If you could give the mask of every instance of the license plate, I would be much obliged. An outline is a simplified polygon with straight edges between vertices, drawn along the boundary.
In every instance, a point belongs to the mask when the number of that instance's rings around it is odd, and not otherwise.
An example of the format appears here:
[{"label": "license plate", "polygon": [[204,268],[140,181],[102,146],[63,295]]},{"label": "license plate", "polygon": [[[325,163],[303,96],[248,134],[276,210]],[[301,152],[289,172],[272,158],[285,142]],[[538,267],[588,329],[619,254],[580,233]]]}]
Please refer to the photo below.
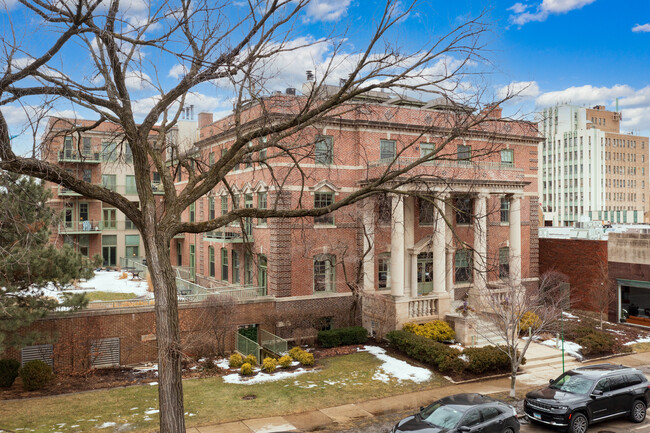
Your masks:
[{"label": "license plate", "polygon": [[534,418],[539,419],[543,418],[542,417],[541,414],[537,413],[533,413]]}]

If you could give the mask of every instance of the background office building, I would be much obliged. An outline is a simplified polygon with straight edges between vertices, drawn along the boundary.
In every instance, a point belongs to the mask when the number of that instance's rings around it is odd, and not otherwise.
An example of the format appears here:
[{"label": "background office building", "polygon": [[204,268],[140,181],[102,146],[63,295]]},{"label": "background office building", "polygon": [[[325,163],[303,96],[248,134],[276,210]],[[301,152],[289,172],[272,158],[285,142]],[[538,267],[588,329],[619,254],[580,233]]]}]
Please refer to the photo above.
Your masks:
[{"label": "background office building", "polygon": [[540,166],[539,187],[543,213],[544,225],[572,225],[579,221],[579,217],[585,215],[594,220],[617,223],[636,223],[647,222],[648,202],[648,138],[619,132],[623,113],[607,111],[603,105],[589,108],[566,105],[560,105],[542,110],[538,128],[545,140],[539,144],[539,160]]}]

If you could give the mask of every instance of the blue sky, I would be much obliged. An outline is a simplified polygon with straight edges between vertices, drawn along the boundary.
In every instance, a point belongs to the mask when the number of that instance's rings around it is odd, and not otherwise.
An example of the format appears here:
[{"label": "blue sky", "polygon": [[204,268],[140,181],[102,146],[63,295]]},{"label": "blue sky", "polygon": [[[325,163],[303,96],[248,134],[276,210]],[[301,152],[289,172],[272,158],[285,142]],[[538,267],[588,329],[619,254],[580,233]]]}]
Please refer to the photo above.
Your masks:
[{"label": "blue sky", "polygon": [[[411,49],[432,34],[445,31],[468,17],[487,11],[485,20],[492,28],[485,40],[488,49],[484,54],[492,63],[486,84],[490,92],[496,95],[508,88],[520,90],[520,95],[504,107],[506,115],[531,116],[535,111],[547,106],[564,102],[588,106],[603,104],[612,110],[617,97],[624,117],[623,128],[650,136],[650,0],[495,0],[489,1],[467,0],[443,1],[424,1],[395,30],[394,37]],[[359,48],[380,7],[375,2],[366,0],[313,0],[300,18],[290,43],[316,40],[333,32],[346,34],[346,49],[351,52]],[[181,77],[182,68],[172,59],[157,59],[144,50],[143,56],[157,68],[132,77],[130,87],[135,98],[134,111],[145,114],[156,92],[150,84],[154,81],[168,87]],[[327,48],[317,46],[293,53],[276,61],[277,77],[269,83],[271,88],[300,87],[306,69],[318,68],[313,64],[328,58]],[[51,40],[33,17],[26,17],[16,0],[0,0],[9,7],[5,12],[0,12],[0,29],[7,37],[9,19],[17,26],[26,46],[38,52]],[[212,111],[218,116],[225,115],[231,105],[226,95],[203,85],[189,98],[196,111]],[[65,49],[54,65],[74,65],[74,72],[92,76],[92,68],[85,56],[79,54],[80,44]],[[1,107],[14,133],[22,131],[26,116],[22,107]],[[121,3],[133,19],[144,16],[147,9],[147,0],[126,0]],[[51,113],[92,118],[98,117],[87,110],[57,104]],[[24,133],[15,143],[21,148],[31,148]],[[27,100],[28,112],[37,103]],[[230,7],[237,8],[238,2],[232,2]]]}]

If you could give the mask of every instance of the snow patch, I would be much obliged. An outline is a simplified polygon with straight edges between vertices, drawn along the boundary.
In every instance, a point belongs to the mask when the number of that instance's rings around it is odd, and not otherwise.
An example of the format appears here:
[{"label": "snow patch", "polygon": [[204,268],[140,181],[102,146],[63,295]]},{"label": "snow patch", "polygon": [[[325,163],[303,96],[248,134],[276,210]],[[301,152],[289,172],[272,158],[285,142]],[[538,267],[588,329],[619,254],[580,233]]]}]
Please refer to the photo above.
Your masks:
[{"label": "snow patch", "polygon": [[226,369],[230,368],[229,364],[229,360],[224,358],[218,361],[215,361],[215,365],[220,368],[225,369]]},{"label": "snow patch", "polygon": [[223,376],[224,383],[237,384],[250,385],[281,380],[288,379],[306,373],[312,372],[315,370],[306,370],[301,368],[290,372],[276,372],[272,374],[260,373],[251,377],[244,377],[237,373],[235,373]]},{"label": "snow patch", "polygon": [[152,386],[158,385],[158,382],[150,382],[149,385]]},{"label": "snow patch", "polygon": [[398,383],[404,380],[409,380],[418,383],[428,382],[432,376],[431,371],[427,369],[410,365],[406,362],[387,355],[385,350],[379,347],[373,346],[365,346],[358,351],[366,351],[375,356],[384,363],[378,368],[384,372],[377,371],[373,377],[373,379],[388,383],[390,377],[397,379]]},{"label": "snow patch", "polygon": [[146,415],[150,415],[155,414],[160,412],[158,411],[160,410],[151,408],[151,409],[145,411],[144,414]]},{"label": "snow patch", "polygon": [[115,426],[117,424],[114,422],[105,422],[101,425],[96,427],[99,429],[102,429]]},{"label": "snow patch", "polygon": [[[584,357],[579,353],[582,348],[579,344],[569,341],[564,340],[564,351],[569,355],[581,361]],[[552,339],[546,340],[540,343],[541,344],[549,347],[558,348],[558,346],[561,350],[562,345],[562,341],[558,341],[554,338]]]},{"label": "snow patch", "polygon": [[562,312],[563,316],[570,319],[579,319],[578,317],[567,312]]},{"label": "snow patch", "polygon": [[641,337],[633,341],[624,344],[627,345],[631,345],[639,343],[650,343],[650,337]]}]

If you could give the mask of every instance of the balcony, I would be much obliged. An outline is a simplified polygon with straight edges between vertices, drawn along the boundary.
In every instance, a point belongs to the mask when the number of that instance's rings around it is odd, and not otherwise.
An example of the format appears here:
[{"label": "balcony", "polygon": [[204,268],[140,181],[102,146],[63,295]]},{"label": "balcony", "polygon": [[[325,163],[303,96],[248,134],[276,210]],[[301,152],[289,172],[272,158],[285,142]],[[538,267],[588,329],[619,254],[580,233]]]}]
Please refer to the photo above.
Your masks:
[{"label": "balcony", "polygon": [[214,230],[204,234],[203,240],[210,242],[231,243],[235,244],[246,243],[253,243],[254,241],[252,234],[249,234],[245,236],[240,232],[234,231]]},{"label": "balcony", "polygon": [[59,234],[98,234],[102,232],[102,226],[101,222],[97,221],[83,220],[85,221],[65,221],[59,225]]},{"label": "balcony", "polygon": [[80,153],[76,151],[65,150],[58,153],[58,162],[86,163],[93,164],[97,164],[101,163],[101,154],[98,152],[82,152]]},{"label": "balcony", "polygon": [[151,185],[152,189],[154,195],[163,195],[164,193],[164,188],[162,184],[153,182]]},{"label": "balcony", "polygon": [[118,231],[133,230],[137,230],[137,228],[133,222],[129,220],[102,220],[100,223],[100,228],[105,231]]},{"label": "balcony", "polygon": [[60,197],[64,197],[81,196],[81,194],[62,186],[58,186],[58,196]]}]

